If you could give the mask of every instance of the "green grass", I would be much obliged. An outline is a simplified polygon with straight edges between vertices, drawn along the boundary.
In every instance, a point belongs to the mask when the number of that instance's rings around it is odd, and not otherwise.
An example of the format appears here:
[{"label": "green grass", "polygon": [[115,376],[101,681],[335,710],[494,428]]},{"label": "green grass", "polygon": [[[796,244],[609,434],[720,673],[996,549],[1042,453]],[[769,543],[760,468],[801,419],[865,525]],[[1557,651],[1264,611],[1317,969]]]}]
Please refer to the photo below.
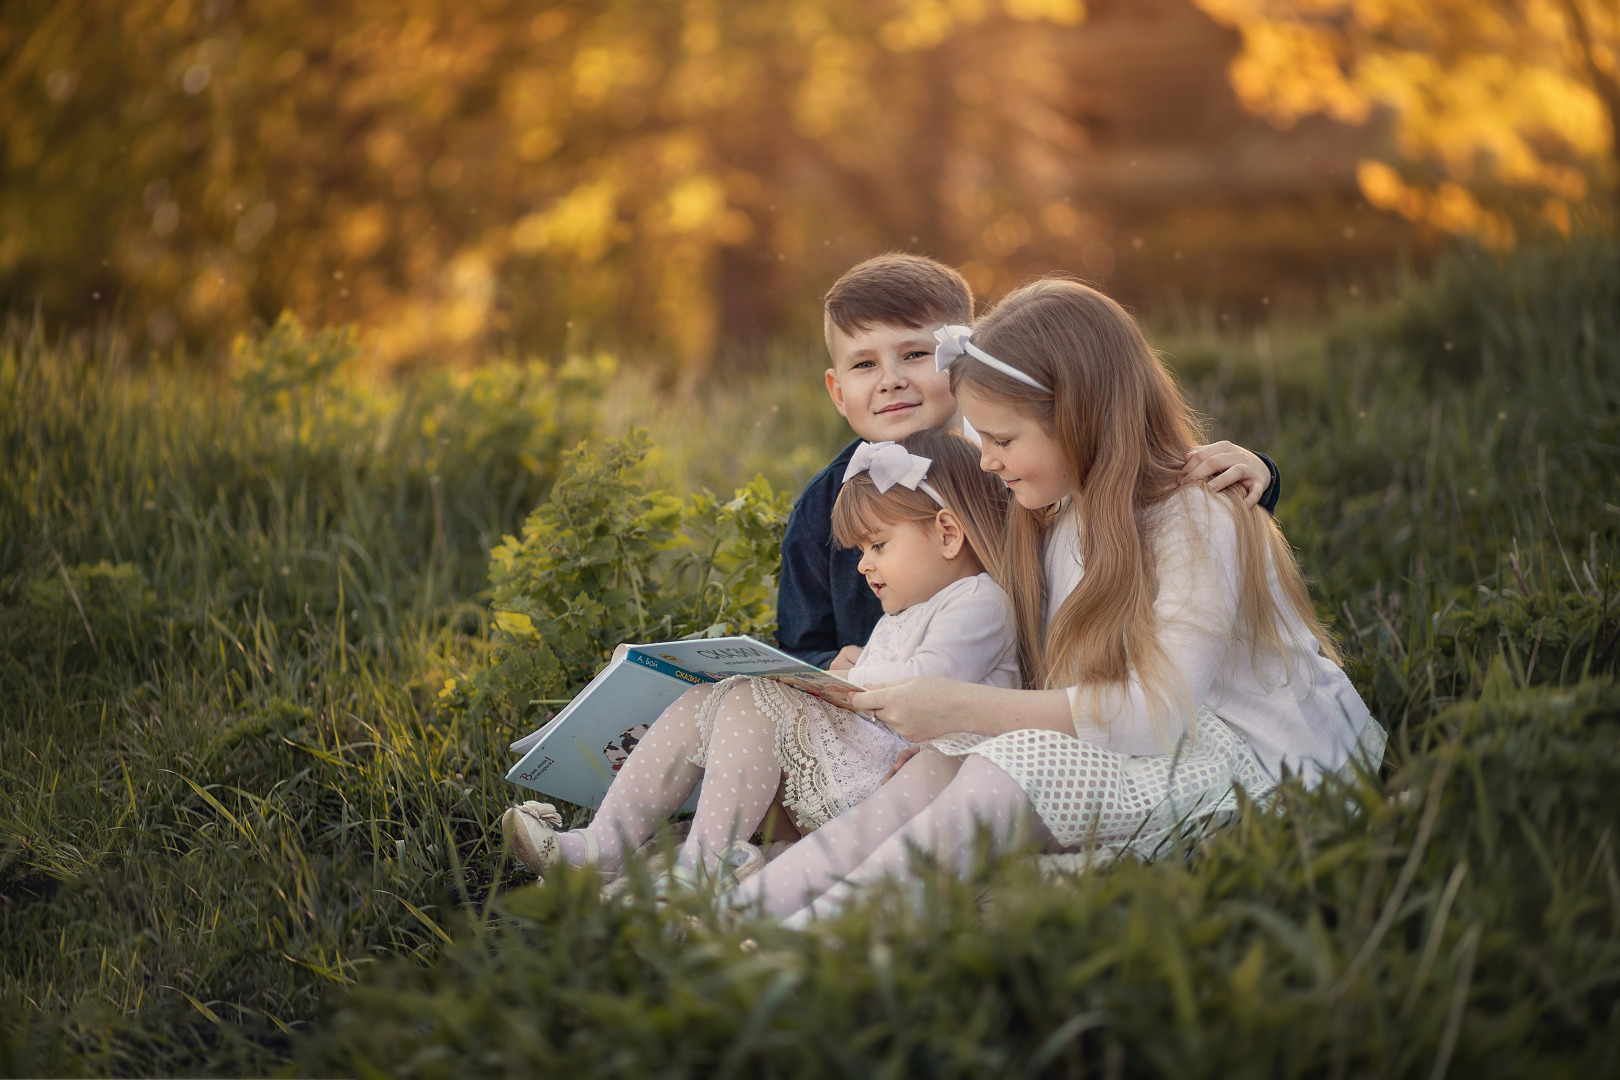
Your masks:
[{"label": "green grass", "polygon": [[583,876],[526,888],[491,849],[490,826],[516,792],[503,782],[511,725],[435,708],[444,681],[491,661],[487,551],[545,499],[572,444],[642,422],[660,446],[648,474],[680,490],[738,485],[759,469],[780,489],[800,485],[845,439],[816,385],[822,361],[794,356],[747,383],[661,392],[607,362],[491,367],[464,379],[426,373],[380,387],[361,382],[340,338],[281,325],[217,377],[128,364],[110,344],[77,350],[14,327],[0,349],[0,1071],[24,1074],[623,1074],[1434,1075],[1602,1074],[1620,1068],[1620,688],[1620,249],[1591,238],[1498,262],[1464,251],[1381,307],[1344,311],[1330,325],[1235,338],[1189,330],[1158,341],[1219,434],[1272,453],[1286,475],[1279,519],[1298,548],[1366,699],[1394,733],[1386,770],[1342,789],[1287,793],[1177,858],[1046,883],[1022,860],[994,864],[972,885],[933,881],[921,917],[883,896],[812,939],[753,926],[678,933],[646,907],[604,908]]}]

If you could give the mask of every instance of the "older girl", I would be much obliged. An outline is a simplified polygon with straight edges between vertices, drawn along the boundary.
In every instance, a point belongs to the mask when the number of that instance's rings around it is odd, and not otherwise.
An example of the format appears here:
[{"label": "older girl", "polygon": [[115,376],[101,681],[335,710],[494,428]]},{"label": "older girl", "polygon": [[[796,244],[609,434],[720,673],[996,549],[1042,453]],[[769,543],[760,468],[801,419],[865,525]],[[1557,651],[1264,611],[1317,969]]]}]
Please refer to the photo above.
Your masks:
[{"label": "older girl", "polygon": [[1149,856],[1177,825],[1234,807],[1234,785],[1258,795],[1290,771],[1310,782],[1345,765],[1360,742],[1368,755],[1382,754],[1382,734],[1342,671],[1335,647],[1314,613],[1293,554],[1269,514],[1246,505],[1240,493],[1177,483],[1197,430],[1190,408],[1128,314],[1100,292],[1068,280],[1044,280],[1011,293],[973,330],[947,326],[936,335],[965,419],[982,435],[982,468],[1000,478],[1014,496],[1001,579],[1013,602],[1023,689],[973,685],[938,676],[906,679],[856,696],[855,702],[912,743],[927,742],[877,794],[806,839],[737,891],[734,904],[758,903],[775,915],[832,912],[863,884],[904,873],[913,847],[966,871],[981,827],[1002,847],[1032,840],[1051,849],[1130,848]]}]

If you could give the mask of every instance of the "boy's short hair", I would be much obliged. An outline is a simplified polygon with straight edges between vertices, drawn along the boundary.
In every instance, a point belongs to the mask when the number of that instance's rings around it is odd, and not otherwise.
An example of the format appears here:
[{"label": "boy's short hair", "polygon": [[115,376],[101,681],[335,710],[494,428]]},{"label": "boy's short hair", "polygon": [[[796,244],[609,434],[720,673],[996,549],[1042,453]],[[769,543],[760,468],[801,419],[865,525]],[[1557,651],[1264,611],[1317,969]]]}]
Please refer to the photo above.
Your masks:
[{"label": "boy's short hair", "polygon": [[922,328],[943,324],[971,324],[973,313],[973,300],[970,286],[956,270],[930,258],[902,253],[890,253],[865,260],[844,273],[828,291],[823,302],[827,321],[847,335],[870,329],[876,324]]}]

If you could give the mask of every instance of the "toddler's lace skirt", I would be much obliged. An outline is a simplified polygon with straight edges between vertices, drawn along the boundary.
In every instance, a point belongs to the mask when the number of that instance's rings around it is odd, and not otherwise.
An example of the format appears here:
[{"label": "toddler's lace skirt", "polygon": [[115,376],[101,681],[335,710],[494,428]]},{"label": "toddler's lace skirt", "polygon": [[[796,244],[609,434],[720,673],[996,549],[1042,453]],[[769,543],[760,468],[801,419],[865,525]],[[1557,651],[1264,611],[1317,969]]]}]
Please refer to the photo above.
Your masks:
[{"label": "toddler's lace skirt", "polygon": [[951,735],[932,739],[929,744],[954,757],[977,753],[989,759],[1021,785],[1041,820],[1059,844],[1067,849],[1104,847],[1152,858],[1176,830],[1228,820],[1238,808],[1235,786],[1241,786],[1251,799],[1263,797],[1274,785],[1243,738],[1211,711],[1198,713],[1195,738],[1176,753],[1150,756],[1123,755],[1085,742],[1071,735],[1045,730],[1021,730],[997,736]]},{"label": "toddler's lace skirt", "polygon": [[785,778],[783,801],[803,831],[817,828],[876,791],[906,742],[883,726],[809,694],[770,679],[739,676],[720,682],[698,708],[699,750],[688,760],[705,769],[715,716],[729,693],[743,692],[743,683],[751,691],[753,705],[775,725],[775,756]]}]

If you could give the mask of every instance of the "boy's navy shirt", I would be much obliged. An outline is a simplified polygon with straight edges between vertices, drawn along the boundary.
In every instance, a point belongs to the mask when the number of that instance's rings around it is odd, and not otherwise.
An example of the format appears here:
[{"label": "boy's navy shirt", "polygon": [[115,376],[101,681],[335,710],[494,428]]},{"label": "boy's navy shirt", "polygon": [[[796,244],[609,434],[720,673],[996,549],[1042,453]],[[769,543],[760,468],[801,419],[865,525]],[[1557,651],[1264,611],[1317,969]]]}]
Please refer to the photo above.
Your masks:
[{"label": "boy's navy shirt", "polygon": [[[862,440],[856,439],[810,480],[791,512],[784,536],[779,580],[777,640],[782,650],[824,669],[845,645],[864,646],[884,610],[858,569],[859,549],[840,549],[832,538],[831,513],[851,457]],[[1261,453],[1272,479],[1259,504],[1273,514],[1280,492],[1280,474],[1273,460]]]},{"label": "boy's navy shirt", "polygon": [[846,644],[864,645],[883,612],[880,602],[858,570],[860,550],[839,548],[832,538],[831,513],[855,448],[864,440],[855,439],[809,481],[790,514],[783,541],[779,579],[777,641],[783,650],[824,669]]}]

